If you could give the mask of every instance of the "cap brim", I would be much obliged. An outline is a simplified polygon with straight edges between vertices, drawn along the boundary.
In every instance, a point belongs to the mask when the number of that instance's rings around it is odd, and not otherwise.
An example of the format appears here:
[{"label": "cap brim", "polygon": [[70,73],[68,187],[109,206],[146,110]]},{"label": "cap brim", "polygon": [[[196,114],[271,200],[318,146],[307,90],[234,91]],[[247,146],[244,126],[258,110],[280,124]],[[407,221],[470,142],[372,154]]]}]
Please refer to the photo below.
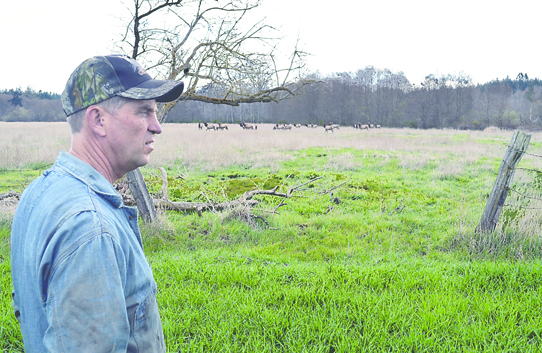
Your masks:
[{"label": "cap brim", "polygon": [[116,94],[119,96],[139,100],[143,100],[154,99],[158,102],[170,102],[176,100],[182,93],[184,89],[184,83],[180,81],[162,80],[148,80],[123,92]]}]

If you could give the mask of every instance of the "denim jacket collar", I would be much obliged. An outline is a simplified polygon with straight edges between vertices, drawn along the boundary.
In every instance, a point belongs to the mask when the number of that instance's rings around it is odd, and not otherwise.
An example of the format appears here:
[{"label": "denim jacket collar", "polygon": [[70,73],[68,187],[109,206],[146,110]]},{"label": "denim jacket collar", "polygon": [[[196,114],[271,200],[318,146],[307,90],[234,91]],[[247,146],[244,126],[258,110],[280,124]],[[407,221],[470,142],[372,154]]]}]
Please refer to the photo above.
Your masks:
[{"label": "denim jacket collar", "polygon": [[70,174],[84,183],[92,190],[112,204],[114,207],[119,208],[123,206],[122,197],[116,191],[110,182],[94,168],[85,162],[74,156],[64,151],[61,151],[52,169],[59,168]]}]

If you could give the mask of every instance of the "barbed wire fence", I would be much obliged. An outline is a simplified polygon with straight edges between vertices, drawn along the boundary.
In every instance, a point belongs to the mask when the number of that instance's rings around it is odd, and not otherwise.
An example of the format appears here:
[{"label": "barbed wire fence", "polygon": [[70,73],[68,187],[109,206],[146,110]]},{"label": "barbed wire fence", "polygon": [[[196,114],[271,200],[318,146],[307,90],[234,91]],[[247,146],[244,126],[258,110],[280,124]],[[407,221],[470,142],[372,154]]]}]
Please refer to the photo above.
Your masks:
[{"label": "barbed wire fence", "polygon": [[[542,216],[538,210],[542,210],[542,170],[518,166],[522,157],[528,156],[532,159],[542,159],[542,155],[527,152],[531,136],[520,131],[516,131],[513,136],[505,152],[492,190],[489,196],[484,212],[476,229],[476,233],[493,233],[498,225],[500,231],[514,227],[523,232],[530,228],[539,231],[541,226]],[[515,174],[519,171],[519,177]]]}]

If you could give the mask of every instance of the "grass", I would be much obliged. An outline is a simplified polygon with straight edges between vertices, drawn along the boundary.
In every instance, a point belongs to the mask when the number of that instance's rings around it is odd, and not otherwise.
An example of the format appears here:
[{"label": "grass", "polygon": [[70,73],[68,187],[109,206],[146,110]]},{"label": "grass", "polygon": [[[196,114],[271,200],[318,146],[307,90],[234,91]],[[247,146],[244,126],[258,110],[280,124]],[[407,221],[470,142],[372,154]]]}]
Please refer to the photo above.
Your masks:
[{"label": "grass", "polygon": [[[152,165],[143,169],[151,193],[159,192],[162,181],[156,166],[164,166],[168,173],[169,198],[175,201],[233,200],[249,189],[278,187],[283,192],[316,176],[321,178],[301,188],[278,209],[282,199],[258,195],[259,205],[252,209],[235,209],[218,213],[187,214],[167,212],[153,225],[141,224],[145,250],[159,287],[158,297],[168,352],[350,352],[385,351],[440,352],[540,352],[542,329],[540,325],[542,282],[540,225],[542,220],[535,210],[506,207],[494,234],[474,233],[494,181],[499,164],[512,132],[472,132],[385,129],[367,132],[344,128],[334,135],[307,129],[285,132],[261,125],[257,131],[199,132],[195,126],[167,125],[155,146]],[[0,348],[4,351],[22,352],[21,336],[11,309],[11,287],[9,253],[9,213],[5,211],[0,226],[1,317]],[[19,145],[18,154],[29,159],[13,163],[14,156],[0,161],[0,193],[8,191],[11,184],[23,184],[39,173],[22,169],[38,169],[55,159],[35,156]],[[514,188],[539,192],[537,174],[517,170]],[[526,154],[519,165],[526,168],[540,169],[540,158]],[[540,154],[540,135],[533,134],[529,153]],[[51,130],[51,140],[70,141],[63,136],[70,131]],[[526,205],[525,200],[510,196],[510,203]]]},{"label": "grass", "polygon": [[192,253],[186,256],[149,257],[155,266],[161,269],[154,273],[162,287],[160,295],[163,316],[176,319],[166,320],[164,328],[169,341],[169,351],[192,352],[219,351],[248,352],[259,351],[312,352],[409,351],[535,351],[539,348],[541,332],[537,317],[542,313],[537,297],[541,294],[540,265],[521,266],[508,264],[427,261],[391,255],[374,258],[326,262],[278,262],[217,252]]}]

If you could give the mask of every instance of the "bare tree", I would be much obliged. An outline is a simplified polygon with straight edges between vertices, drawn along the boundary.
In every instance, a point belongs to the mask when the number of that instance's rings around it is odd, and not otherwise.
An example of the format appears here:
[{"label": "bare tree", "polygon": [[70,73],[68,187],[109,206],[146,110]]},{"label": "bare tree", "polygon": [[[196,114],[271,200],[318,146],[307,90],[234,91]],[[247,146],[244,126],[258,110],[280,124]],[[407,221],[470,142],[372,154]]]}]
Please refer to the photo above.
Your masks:
[{"label": "bare tree", "polygon": [[[253,11],[261,5],[261,0],[133,0],[125,5],[130,12],[122,38],[118,43],[119,50],[137,60],[156,77],[172,80],[184,80],[185,90],[179,99],[159,106],[158,117],[160,122],[164,122],[170,110],[180,101],[192,100],[217,104],[236,106],[242,103],[275,102],[297,95],[300,88],[314,81],[301,79],[305,69],[304,52],[294,47],[287,62],[283,67],[279,51],[280,39],[276,30],[262,19],[254,19]],[[136,170],[127,175],[133,193],[148,200],[135,199],[144,220],[151,221],[155,218],[155,211],[140,171]]]},{"label": "bare tree", "polygon": [[280,34],[263,19],[255,19],[252,12],[261,5],[261,0],[133,0],[130,10],[131,15],[122,38],[118,44],[122,52],[128,53],[156,76],[171,80],[185,80],[185,91],[177,101],[165,104],[160,107],[159,114],[160,121],[165,121],[167,114],[179,101],[194,100],[211,103],[237,106],[241,103],[275,102],[294,96],[302,86],[313,83],[313,81],[301,79],[305,68],[305,53],[294,47],[286,63],[279,54]]}]

